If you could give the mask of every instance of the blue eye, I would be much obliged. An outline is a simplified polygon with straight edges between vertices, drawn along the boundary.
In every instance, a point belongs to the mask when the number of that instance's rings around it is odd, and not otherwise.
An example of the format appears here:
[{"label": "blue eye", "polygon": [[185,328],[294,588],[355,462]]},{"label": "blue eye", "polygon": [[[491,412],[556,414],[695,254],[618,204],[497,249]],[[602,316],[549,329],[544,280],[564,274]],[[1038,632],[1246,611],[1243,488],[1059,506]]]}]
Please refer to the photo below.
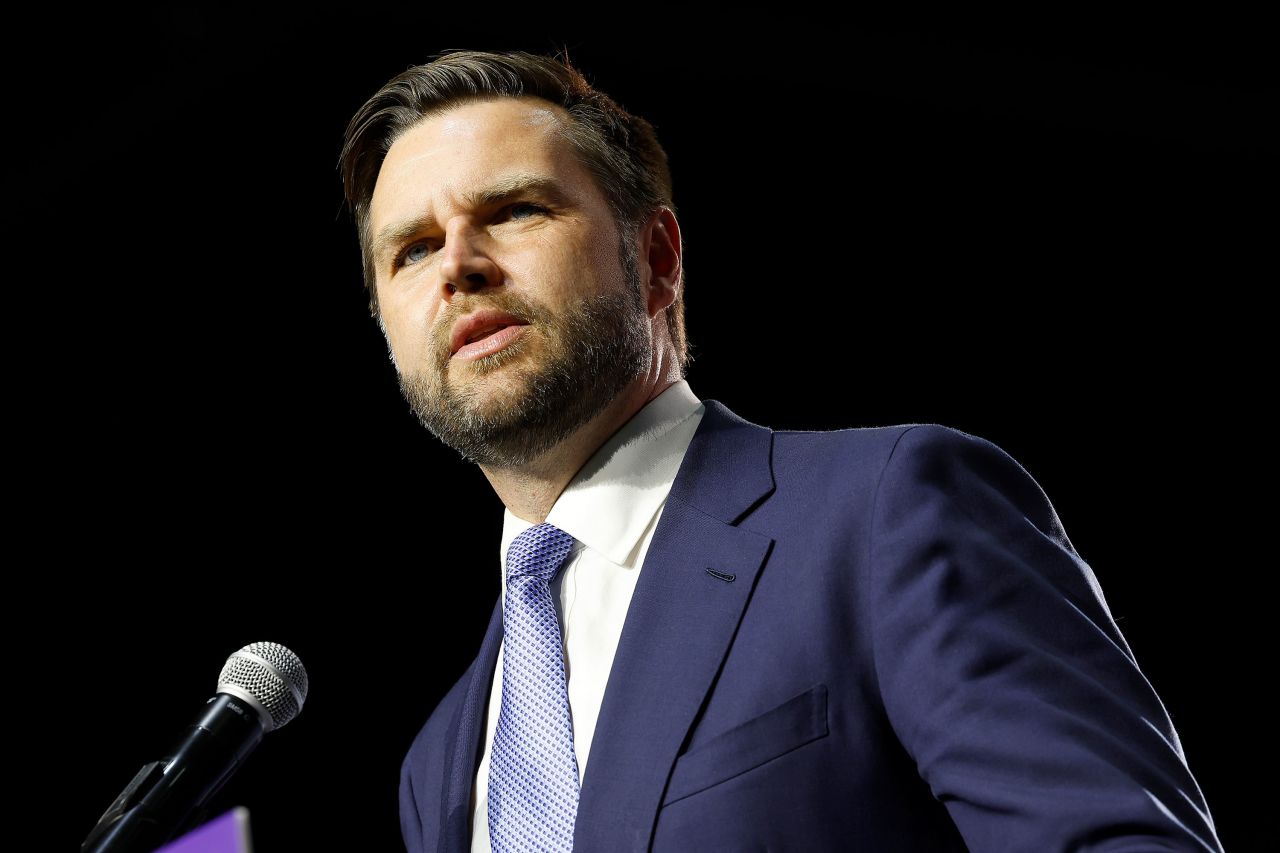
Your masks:
[{"label": "blue eye", "polygon": [[530,203],[518,203],[511,206],[509,209],[514,215],[514,212],[520,209],[526,209],[538,213],[543,213],[546,209],[538,205]]},{"label": "blue eye", "polygon": [[407,265],[416,263],[424,259],[429,252],[428,244],[420,242],[409,247],[403,255],[402,262]]},{"label": "blue eye", "polygon": [[[433,252],[429,241],[420,241],[411,245],[402,252],[396,263],[397,267],[417,264],[426,259]],[[528,217],[516,215],[517,211],[527,211],[536,216],[548,213],[547,208],[533,203],[515,203],[504,209],[514,219],[523,219]]]}]

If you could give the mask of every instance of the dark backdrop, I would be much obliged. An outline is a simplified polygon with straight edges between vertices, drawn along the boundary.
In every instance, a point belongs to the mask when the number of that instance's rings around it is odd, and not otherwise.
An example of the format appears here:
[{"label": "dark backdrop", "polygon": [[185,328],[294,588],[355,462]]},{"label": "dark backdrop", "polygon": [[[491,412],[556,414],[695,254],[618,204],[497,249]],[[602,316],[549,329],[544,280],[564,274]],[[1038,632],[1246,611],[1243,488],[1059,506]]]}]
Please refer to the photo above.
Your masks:
[{"label": "dark backdrop", "polygon": [[592,81],[653,122],[669,150],[686,247],[692,390],[762,424],[817,429],[938,421],[996,441],[1024,465],[1048,493],[1076,547],[1096,572],[1117,622],[1170,713],[1227,847],[1252,843],[1257,803],[1230,768],[1251,757],[1258,732],[1243,713],[1259,671],[1245,637],[1266,576],[1255,543],[1268,518],[1241,490],[1264,487],[1265,320],[1259,301],[1275,274],[1262,223],[1275,201],[1260,27],[1247,21],[1156,29],[1107,21],[856,25],[804,14],[681,24],[670,10],[634,9],[611,34],[502,17],[495,11],[456,15],[422,6],[328,18],[243,17],[200,11],[79,17],[50,13],[10,32],[9,80],[9,189],[11,382],[19,394],[13,450],[16,579],[9,605],[40,728],[28,739],[45,803],[54,807],[47,849],[74,848],[141,763],[160,756],[210,694],[225,657],[250,641],[273,640],[294,648],[311,672],[312,692],[298,721],[268,736],[216,806],[248,805],[260,853],[309,849],[398,850],[396,787],[400,758],[426,716],[474,655],[497,592],[501,506],[481,474],[434,441],[408,414],[361,286],[358,252],[335,167],[347,118],[389,77],[445,48],[568,50]]}]

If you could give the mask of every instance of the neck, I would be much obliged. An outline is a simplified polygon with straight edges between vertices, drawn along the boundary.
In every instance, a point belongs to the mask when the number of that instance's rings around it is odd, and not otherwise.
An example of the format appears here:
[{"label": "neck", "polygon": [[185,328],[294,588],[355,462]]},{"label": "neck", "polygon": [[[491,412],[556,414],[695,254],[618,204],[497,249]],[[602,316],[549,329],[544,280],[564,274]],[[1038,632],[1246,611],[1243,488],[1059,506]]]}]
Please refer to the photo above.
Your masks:
[{"label": "neck", "polygon": [[598,414],[550,451],[529,465],[516,468],[497,468],[481,465],[481,469],[504,505],[517,517],[534,524],[543,523],[560,494],[581,468],[606,441],[651,401],[678,381],[680,377],[646,378],[629,385]]}]

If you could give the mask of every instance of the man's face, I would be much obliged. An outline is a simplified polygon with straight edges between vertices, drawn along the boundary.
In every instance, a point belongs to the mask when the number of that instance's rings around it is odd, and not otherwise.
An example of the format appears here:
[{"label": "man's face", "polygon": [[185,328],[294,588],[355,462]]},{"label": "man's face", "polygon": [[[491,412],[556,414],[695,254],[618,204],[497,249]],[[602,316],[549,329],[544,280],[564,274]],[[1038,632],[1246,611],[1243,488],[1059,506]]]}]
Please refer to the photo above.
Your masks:
[{"label": "man's face", "polygon": [[653,343],[632,235],[621,235],[601,191],[560,133],[567,114],[543,100],[524,96],[458,106],[419,122],[393,143],[381,168],[369,210],[380,314],[404,395],[421,422],[441,440],[475,462],[502,468],[526,465],[600,412],[628,383],[644,375],[651,365]]}]

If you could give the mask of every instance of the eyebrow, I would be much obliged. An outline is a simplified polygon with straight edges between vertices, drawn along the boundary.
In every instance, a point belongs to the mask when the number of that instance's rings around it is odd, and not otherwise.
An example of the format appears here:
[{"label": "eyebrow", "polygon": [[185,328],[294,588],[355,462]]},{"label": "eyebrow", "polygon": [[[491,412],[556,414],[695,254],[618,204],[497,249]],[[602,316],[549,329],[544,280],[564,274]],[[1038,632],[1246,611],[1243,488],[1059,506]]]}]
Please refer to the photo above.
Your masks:
[{"label": "eyebrow", "polygon": [[[464,194],[462,200],[466,208],[478,208],[492,206],[520,196],[534,196],[561,203],[565,203],[568,197],[557,180],[543,175],[521,173],[505,177],[486,187]],[[372,257],[379,263],[389,250],[415,235],[436,225],[435,218],[428,213],[418,217],[391,224],[381,230],[372,244]]]}]

